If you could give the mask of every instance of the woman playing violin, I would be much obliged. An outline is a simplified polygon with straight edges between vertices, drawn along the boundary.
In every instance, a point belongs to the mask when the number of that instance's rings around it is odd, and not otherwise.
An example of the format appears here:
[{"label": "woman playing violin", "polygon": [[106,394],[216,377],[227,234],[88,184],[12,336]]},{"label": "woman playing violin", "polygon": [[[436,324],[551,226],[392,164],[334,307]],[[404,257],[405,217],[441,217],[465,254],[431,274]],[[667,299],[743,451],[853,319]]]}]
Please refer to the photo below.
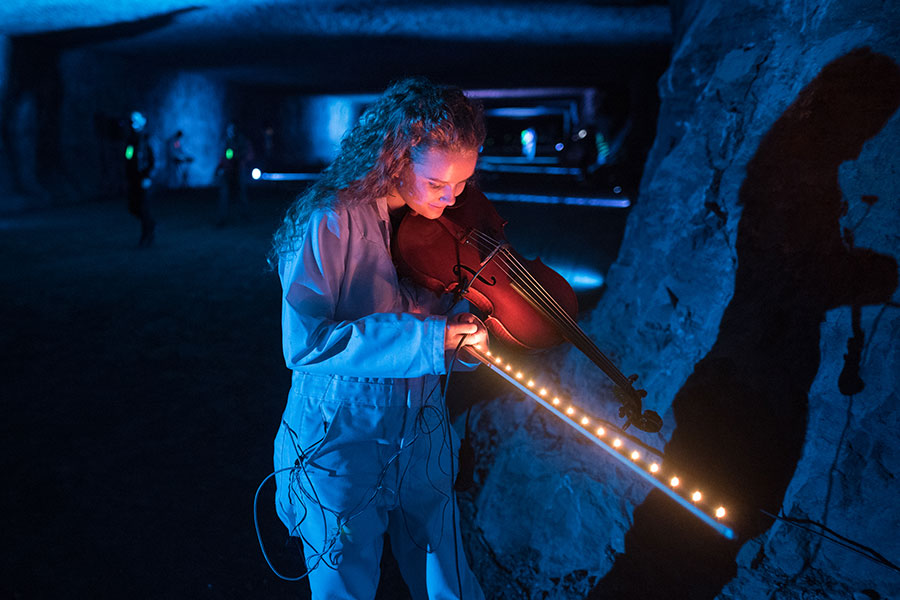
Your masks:
[{"label": "woman playing violin", "polygon": [[313,598],[372,599],[377,589],[384,534],[390,534],[392,550],[413,598],[483,599],[482,591],[468,566],[461,545],[453,487],[458,440],[448,421],[439,381],[460,346],[487,342],[485,326],[470,312],[448,314],[453,298],[440,296],[398,276],[391,254],[391,241],[400,219],[407,211],[435,220],[455,201],[474,172],[485,133],[482,110],[457,88],[435,85],[423,79],[408,79],[390,86],[343,138],[338,156],[311,188],[296,199],[275,235],[271,257],[282,283],[283,356],[292,372],[292,386],[275,442],[276,510],[291,535],[302,538]]}]

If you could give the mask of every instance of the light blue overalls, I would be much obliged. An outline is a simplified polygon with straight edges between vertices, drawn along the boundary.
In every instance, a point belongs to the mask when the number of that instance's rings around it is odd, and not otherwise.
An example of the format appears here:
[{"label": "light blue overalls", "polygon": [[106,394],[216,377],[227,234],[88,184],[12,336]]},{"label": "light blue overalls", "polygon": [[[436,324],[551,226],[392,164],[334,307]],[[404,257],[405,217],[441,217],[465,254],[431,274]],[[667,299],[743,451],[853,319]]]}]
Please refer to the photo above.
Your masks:
[{"label": "light blue overalls", "polygon": [[282,322],[285,361],[293,372],[291,392],[275,442],[276,511],[293,536],[302,536],[313,599],[373,599],[378,585],[384,532],[390,535],[392,549],[413,598],[483,600],[483,594],[467,563],[461,542],[453,486],[458,438],[448,423],[438,376],[447,371],[444,337],[448,300],[398,278],[390,253],[390,222],[385,198],[316,212],[308,222],[300,248],[278,264],[283,289]]}]

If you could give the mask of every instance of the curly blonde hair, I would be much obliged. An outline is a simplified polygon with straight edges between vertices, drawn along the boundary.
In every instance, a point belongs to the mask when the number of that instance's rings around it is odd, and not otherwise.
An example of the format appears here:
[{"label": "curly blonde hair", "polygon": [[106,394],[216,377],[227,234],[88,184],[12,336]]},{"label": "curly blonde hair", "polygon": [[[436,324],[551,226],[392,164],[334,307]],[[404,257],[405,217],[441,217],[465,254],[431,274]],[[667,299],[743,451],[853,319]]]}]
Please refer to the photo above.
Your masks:
[{"label": "curly blonde hair", "polygon": [[304,226],[314,211],[340,204],[352,204],[387,195],[392,191],[394,179],[399,176],[418,154],[434,148],[457,152],[479,149],[485,138],[483,110],[480,104],[467,98],[461,89],[450,86],[437,85],[424,78],[407,78],[393,84],[363,113],[358,122],[342,139],[339,154],[311,187],[297,197],[287,210],[282,224],[275,233],[269,259],[270,264],[276,264],[279,257],[297,249]]}]

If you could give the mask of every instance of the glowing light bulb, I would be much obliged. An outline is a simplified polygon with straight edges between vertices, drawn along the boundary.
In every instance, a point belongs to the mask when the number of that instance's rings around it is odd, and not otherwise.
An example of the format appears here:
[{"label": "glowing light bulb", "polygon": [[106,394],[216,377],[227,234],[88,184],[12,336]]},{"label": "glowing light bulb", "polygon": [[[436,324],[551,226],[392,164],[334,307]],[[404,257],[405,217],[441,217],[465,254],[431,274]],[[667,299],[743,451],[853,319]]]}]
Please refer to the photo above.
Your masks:
[{"label": "glowing light bulb", "polygon": [[596,431],[597,436],[602,437],[604,434],[605,436],[605,429],[602,427],[598,427]]},{"label": "glowing light bulb", "polygon": [[261,170],[258,168],[254,168],[251,172],[251,178],[255,180],[259,180],[262,174]]},{"label": "glowing light bulb", "polygon": [[575,413],[575,411],[574,407],[571,407],[571,406],[566,409],[565,413],[571,416]]},{"label": "glowing light bulb", "polygon": [[637,460],[640,458],[640,453],[636,450],[632,452],[630,456],[632,460],[636,461]]},{"label": "glowing light bulb", "polygon": [[676,487],[679,485],[680,481],[678,477],[674,476],[670,479],[670,483],[671,487]]},{"label": "glowing light bulb", "polygon": [[724,517],[726,515],[726,511],[724,507],[720,506],[716,509],[715,514],[716,518],[720,519]]},{"label": "glowing light bulb", "polygon": [[511,365],[506,365],[505,370],[509,372],[511,372],[512,368]]},{"label": "glowing light bulb", "polygon": [[547,391],[545,388],[541,388],[539,391],[539,395],[544,396],[546,396],[548,392]]},{"label": "glowing light bulb", "polygon": [[234,150],[230,148],[226,148],[225,156],[227,160],[231,160],[234,156]]},{"label": "glowing light bulb", "polygon": [[552,400],[552,404],[558,406],[560,403],[561,402],[559,398],[558,397],[554,397]]},{"label": "glowing light bulb", "polygon": [[528,380],[526,384],[529,387],[534,387],[535,384],[533,380]]},{"label": "glowing light bulb", "polygon": [[502,360],[500,357],[496,357],[494,361],[496,365],[497,364],[502,364]]},{"label": "glowing light bulb", "polygon": [[523,373],[521,372],[517,372],[515,375],[516,379],[522,379],[523,377]]},{"label": "glowing light bulb", "polygon": [[700,491],[694,491],[691,497],[692,501],[697,502],[698,502],[702,499],[702,495]]},{"label": "glowing light bulb", "polygon": [[660,467],[659,466],[657,463],[652,463],[649,468],[649,469],[652,473],[656,473],[658,472]]},{"label": "glowing light bulb", "polygon": [[617,448],[621,447],[623,443],[620,438],[616,438],[613,442],[613,446]]},{"label": "glowing light bulb", "polygon": [[581,425],[586,426],[588,425],[590,421],[588,417],[587,418],[586,416],[581,419]]}]

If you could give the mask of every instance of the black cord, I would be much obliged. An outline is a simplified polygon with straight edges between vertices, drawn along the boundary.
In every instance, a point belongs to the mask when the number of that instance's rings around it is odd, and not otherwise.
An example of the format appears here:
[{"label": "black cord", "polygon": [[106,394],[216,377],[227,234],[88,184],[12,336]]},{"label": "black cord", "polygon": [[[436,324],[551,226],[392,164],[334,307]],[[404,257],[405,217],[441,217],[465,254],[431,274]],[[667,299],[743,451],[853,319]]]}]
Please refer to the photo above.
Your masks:
[{"label": "black cord", "polygon": [[449,362],[450,367],[444,382],[443,397],[446,419],[446,423],[447,441],[451,450],[450,463],[450,486],[453,534],[456,572],[459,598],[462,600],[461,578],[459,562],[459,538],[457,529],[456,500],[454,488],[455,481],[454,468],[454,459],[452,451],[452,437],[450,429],[451,427],[449,411],[447,404],[447,394],[453,366],[456,360],[458,354],[467,336],[463,335],[457,345],[453,353]]},{"label": "black cord", "polygon": [[308,568],[305,572],[298,576],[294,577],[284,575],[276,569],[270,560],[264,546],[258,520],[258,500],[261,489],[268,480],[280,472],[291,471],[296,467],[287,467],[273,472],[263,479],[257,489],[253,502],[253,512],[254,524],[259,545],[265,560],[269,567],[275,575],[281,579],[288,581],[298,581],[303,579],[308,576],[312,569]]},{"label": "black cord", "polygon": [[[821,523],[808,519],[801,519],[789,517],[783,515],[775,515],[760,508],[760,512],[776,520],[782,521],[791,525],[820,536],[824,539],[857,553],[866,558],[876,563],[891,569],[900,573],[900,567],[899,567],[877,552],[875,550],[839,534]],[[821,529],[829,535],[827,535],[810,527],[806,527],[803,525],[813,525]],[[830,535],[839,539],[835,539],[828,536]]]}]

